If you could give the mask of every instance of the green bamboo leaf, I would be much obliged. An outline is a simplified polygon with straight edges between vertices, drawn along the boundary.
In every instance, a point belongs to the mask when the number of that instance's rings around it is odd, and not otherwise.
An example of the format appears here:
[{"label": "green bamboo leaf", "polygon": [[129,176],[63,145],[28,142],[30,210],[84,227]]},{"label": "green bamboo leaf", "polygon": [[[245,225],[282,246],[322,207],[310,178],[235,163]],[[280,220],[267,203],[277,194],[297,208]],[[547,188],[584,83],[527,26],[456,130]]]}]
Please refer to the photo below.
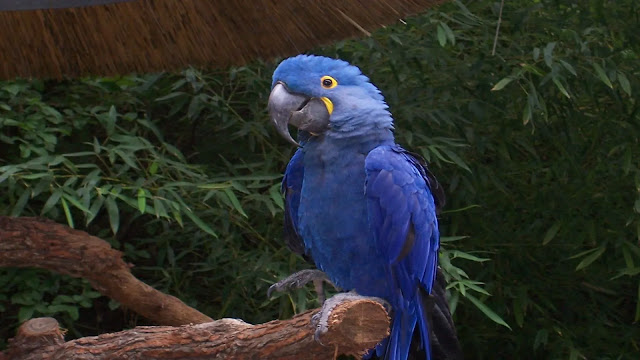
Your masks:
[{"label": "green bamboo leaf", "polygon": [[604,70],[599,64],[594,62],[593,64],[592,64],[595,70],[597,75],[602,81],[605,85],[612,89],[614,87],[613,86],[609,78],[606,74]]},{"label": "green bamboo leaf", "polygon": [[544,60],[547,66],[552,67],[553,63],[553,51],[556,45],[556,42],[549,42],[545,47],[543,50],[543,54]]},{"label": "green bamboo leaf", "polygon": [[163,201],[156,197],[154,197],[153,200],[153,207],[157,218],[164,217],[164,218],[168,218],[169,216],[163,203]]},{"label": "green bamboo leaf", "polygon": [[545,245],[549,243],[556,235],[560,228],[562,224],[560,222],[556,222],[547,232],[544,237],[541,245]]},{"label": "green bamboo leaf", "polygon": [[591,254],[587,256],[577,265],[575,271],[583,269],[587,267],[595,261],[604,253],[606,249],[606,245],[602,245],[597,248]]},{"label": "green bamboo leaf", "polygon": [[115,129],[115,125],[117,120],[117,116],[118,114],[116,108],[112,105],[109,109],[109,110],[106,117],[105,118],[106,122],[105,127],[106,127],[107,135],[112,135]]},{"label": "green bamboo leaf", "polygon": [[440,23],[437,27],[437,38],[440,45],[440,46],[444,47],[445,46],[447,41],[445,31]]},{"label": "green bamboo leaf", "polygon": [[4,182],[4,181],[12,175],[21,170],[20,168],[16,166],[9,165],[7,166],[0,167],[0,183]]},{"label": "green bamboo leaf", "polygon": [[58,187],[51,195],[45,203],[41,211],[41,215],[43,215],[49,212],[58,202],[62,195],[62,190]]},{"label": "green bamboo leaf", "polygon": [[631,86],[629,81],[625,74],[621,72],[617,72],[617,79],[621,86],[624,92],[629,96],[631,96]]},{"label": "green bamboo leaf", "polygon": [[559,60],[559,61],[565,69],[569,71],[572,75],[577,76],[577,73],[572,65],[563,60]]},{"label": "green bamboo leaf", "polygon": [[79,200],[68,194],[64,193],[62,195],[64,199],[80,210],[85,214],[85,216],[91,215],[91,213],[90,209],[83,205]]},{"label": "green bamboo leaf", "polygon": [[498,91],[502,89],[511,82],[513,81],[513,78],[509,77],[506,77],[502,79],[497,83],[495,84],[491,90],[492,91]]},{"label": "green bamboo leaf", "polygon": [[456,250],[452,250],[451,252],[453,256],[453,258],[460,258],[476,262],[483,262],[491,260],[487,258],[482,258],[469,254],[468,253]]},{"label": "green bamboo leaf", "polygon": [[27,188],[22,191],[22,193],[16,202],[12,210],[11,215],[13,217],[19,216],[22,212],[23,211],[26,204],[29,199],[31,194],[31,189]]},{"label": "green bamboo leaf", "polygon": [[110,196],[105,199],[105,204],[108,214],[111,228],[114,235],[116,234],[119,228],[119,220],[120,222],[119,214],[119,210],[115,200],[115,196]]},{"label": "green bamboo leaf", "polygon": [[137,194],[137,203],[139,211],[143,214],[145,213],[146,209],[146,194],[144,190],[145,189],[139,188]]},{"label": "green bamboo leaf", "polygon": [[133,155],[133,153],[132,152],[127,154],[121,150],[115,149],[114,152],[116,154],[129,166],[135,169],[138,169],[138,167],[134,160],[133,160],[132,156],[128,155],[129,154]]},{"label": "green bamboo leaf", "polygon": [[64,197],[62,197],[61,200],[61,204],[65,214],[68,225],[72,228],[74,228],[74,224],[72,216],[68,205]]},{"label": "green bamboo leaf", "polygon": [[211,235],[217,238],[218,236],[208,224],[207,224],[194,213],[189,209],[184,209],[185,214],[202,230]]},{"label": "green bamboo leaf", "polygon": [[226,194],[234,208],[237,211],[243,216],[246,218],[248,218],[247,214],[244,211],[238,199],[232,190],[228,188],[224,188],[226,189],[223,189],[224,193]]},{"label": "green bamboo leaf", "polygon": [[280,184],[275,184],[269,189],[269,193],[271,198],[276,205],[281,209],[284,209],[284,206],[283,197],[280,191]]},{"label": "green bamboo leaf", "polygon": [[531,119],[532,117],[532,112],[530,102],[529,103],[528,101],[523,110],[522,119],[523,125],[527,125]]},{"label": "green bamboo leaf", "polygon": [[481,287],[476,284],[476,283],[481,284],[483,284],[482,283],[470,281],[471,280],[462,280],[464,281],[460,281],[463,285],[470,289],[482,294],[489,296],[491,295],[490,293]]},{"label": "green bamboo leaf", "polygon": [[155,175],[157,173],[159,165],[158,166],[158,162],[154,161],[150,164],[150,165],[148,169],[149,174],[151,175]]},{"label": "green bamboo leaf", "polygon": [[452,30],[446,23],[442,22],[440,24],[444,30],[445,33],[448,41],[450,43],[453,45],[455,45],[455,36]]},{"label": "green bamboo leaf", "polygon": [[568,98],[572,98],[571,97],[560,80],[558,78],[554,77],[553,76],[552,80],[554,83],[556,85],[563,95],[564,95]]},{"label": "green bamboo leaf", "polygon": [[86,221],[85,225],[87,225],[93,221],[100,210],[104,204],[105,200],[105,196],[97,196],[93,201],[90,206],[89,209],[89,216],[86,217]]},{"label": "green bamboo leaf", "polygon": [[512,330],[510,326],[497,314],[487,306],[478,299],[471,294],[467,293],[465,297],[471,301],[477,308],[491,320],[498,324],[506,327],[511,330]]},{"label": "green bamboo leaf", "polygon": [[516,297],[513,302],[513,311],[516,322],[517,325],[521,328],[523,327],[524,323],[524,307],[523,302],[521,297]]},{"label": "green bamboo leaf", "polygon": [[448,156],[451,161],[461,168],[469,172],[469,173],[473,172],[471,170],[465,162],[456,153],[445,148],[443,148],[442,151],[443,152]]},{"label": "green bamboo leaf", "polygon": [[441,237],[440,238],[440,242],[443,243],[452,242],[462,240],[470,237],[468,236],[443,236]]}]

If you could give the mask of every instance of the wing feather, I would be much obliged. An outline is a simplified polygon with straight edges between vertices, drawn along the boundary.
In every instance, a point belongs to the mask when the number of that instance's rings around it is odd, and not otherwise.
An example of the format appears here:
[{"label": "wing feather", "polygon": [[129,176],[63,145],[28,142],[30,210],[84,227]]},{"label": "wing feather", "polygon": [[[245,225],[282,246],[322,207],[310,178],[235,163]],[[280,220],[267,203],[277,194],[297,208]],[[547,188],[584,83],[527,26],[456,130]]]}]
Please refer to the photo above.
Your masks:
[{"label": "wing feather", "polygon": [[430,294],[435,276],[439,243],[439,235],[437,226],[435,201],[430,189],[430,179],[424,163],[412,154],[397,146],[381,146],[371,151],[365,160],[366,182],[365,188],[370,226],[380,253],[385,255],[395,282],[400,286],[404,302],[414,298],[420,286]]},{"label": "wing feather", "polygon": [[303,256],[308,261],[312,261],[309,253],[306,251],[304,243],[298,231],[298,212],[302,187],[304,175],[303,151],[299,148],[292,157],[286,169],[282,183],[281,190],[284,195],[284,238],[287,245],[291,251]]}]

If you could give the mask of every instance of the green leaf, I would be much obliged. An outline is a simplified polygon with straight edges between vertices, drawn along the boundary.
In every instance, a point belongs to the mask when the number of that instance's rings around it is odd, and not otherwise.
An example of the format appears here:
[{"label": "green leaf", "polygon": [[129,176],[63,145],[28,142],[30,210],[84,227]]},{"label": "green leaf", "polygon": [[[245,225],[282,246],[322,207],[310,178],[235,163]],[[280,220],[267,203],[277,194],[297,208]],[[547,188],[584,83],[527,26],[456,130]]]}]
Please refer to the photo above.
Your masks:
[{"label": "green leaf", "polygon": [[511,327],[497,314],[487,306],[478,299],[469,293],[465,294],[465,298],[469,299],[481,312],[491,320],[498,324],[503,326],[511,330]]},{"label": "green leaf", "polygon": [[446,35],[447,40],[450,44],[455,45],[455,36],[452,30],[446,23],[442,22],[441,21],[440,25],[443,28]]},{"label": "green leaf", "polygon": [[137,203],[140,213],[144,214],[146,210],[146,194],[144,190],[145,189],[139,188],[137,194]]},{"label": "green leaf", "polygon": [[572,75],[577,76],[577,73],[572,65],[563,60],[559,60],[559,61],[565,69],[569,71]]},{"label": "green leaf", "polygon": [[553,76],[552,80],[557,87],[561,92],[564,95],[568,98],[572,98],[571,97],[560,80],[558,78],[554,77]]},{"label": "green leaf", "polygon": [[284,209],[283,195],[280,192],[280,184],[276,184],[271,187],[270,186],[269,192],[270,196],[273,201],[280,209]]},{"label": "green leaf", "polygon": [[18,322],[21,323],[32,318],[35,308],[32,306],[22,306],[24,307],[20,307],[20,309],[18,312]]},{"label": "green leaf", "polygon": [[248,218],[247,214],[244,211],[238,199],[232,190],[228,188],[224,188],[226,189],[223,189],[224,193],[226,194],[234,208],[237,211],[243,216],[246,218]]},{"label": "green leaf", "polygon": [[115,125],[117,120],[117,116],[118,114],[116,110],[115,106],[112,105],[109,109],[109,110],[106,117],[105,116],[106,122],[105,126],[107,133],[107,135],[112,135],[115,129]]},{"label": "green leaf", "polygon": [[89,216],[91,215],[91,211],[85,206],[81,203],[77,199],[70,195],[65,193],[62,194],[63,198],[85,214],[85,216]]},{"label": "green leaf", "polygon": [[154,175],[157,173],[159,165],[158,166],[158,162],[154,161],[150,164],[150,165],[148,169],[149,174],[153,176]]},{"label": "green leaf", "polygon": [[513,81],[513,78],[509,77],[507,77],[502,79],[497,83],[495,84],[491,90],[492,91],[498,91],[502,89],[511,82]]},{"label": "green leaf", "polygon": [[556,45],[556,42],[549,42],[545,47],[543,51],[543,55],[545,63],[547,66],[552,67],[553,63],[553,51]]},{"label": "green leaf", "polygon": [[625,74],[621,72],[617,72],[617,79],[624,92],[629,96],[631,96],[631,86],[629,81]]},{"label": "green leaf", "polygon": [[72,216],[68,205],[64,197],[62,197],[61,200],[61,204],[65,214],[67,222],[69,226],[69,227],[74,228],[74,224]]},{"label": "green leaf", "polygon": [[440,238],[440,242],[442,243],[453,242],[469,238],[469,236],[441,236]]},{"label": "green leaf", "polygon": [[530,102],[529,103],[528,101],[523,110],[522,119],[522,121],[523,125],[527,125],[531,119],[532,117],[532,112]]},{"label": "green leaf", "polygon": [[561,227],[562,224],[560,222],[556,222],[546,233],[543,239],[542,244],[542,245],[546,245],[547,244],[554,238]]},{"label": "green leaf", "polygon": [[22,193],[16,202],[12,210],[11,215],[13,217],[15,217],[21,215],[28,200],[29,200],[31,193],[31,189],[27,188],[22,191]]},{"label": "green leaf", "polygon": [[533,349],[536,350],[541,346],[545,347],[548,342],[548,334],[549,336],[548,330],[544,329],[542,329],[537,331],[533,344]]},{"label": "green leaf", "polygon": [[114,196],[110,196],[105,199],[105,204],[108,214],[111,228],[114,235],[116,234],[119,228],[119,224],[120,218],[119,210],[115,200]]},{"label": "green leaf", "polygon": [[487,258],[482,258],[472,255],[468,253],[457,250],[452,250],[451,253],[453,256],[453,258],[460,258],[476,262],[483,262],[491,260]]},{"label": "green leaf", "polygon": [[189,209],[184,209],[185,214],[202,230],[211,235],[217,238],[218,236],[208,224],[207,224],[194,213]]},{"label": "green leaf", "polygon": [[591,254],[587,256],[577,265],[575,270],[577,271],[585,268],[591,264],[596,260],[605,252],[606,248],[607,247],[603,244],[594,250]]},{"label": "green leaf", "polygon": [[440,46],[444,47],[445,46],[447,41],[445,31],[441,24],[440,23],[437,27],[437,38],[440,45]]},{"label": "green leaf", "polygon": [[58,187],[51,195],[45,203],[41,211],[41,215],[43,215],[49,212],[58,202],[62,195],[62,190]]},{"label": "green leaf", "polygon": [[169,217],[165,207],[163,203],[163,201],[156,197],[153,197],[153,206],[156,217],[158,218],[162,217],[167,218]]},{"label": "green leaf", "polygon": [[594,62],[593,64],[592,64],[595,70],[597,75],[602,81],[605,85],[612,89],[614,87],[613,86],[609,78],[606,74],[604,70],[599,64]]}]

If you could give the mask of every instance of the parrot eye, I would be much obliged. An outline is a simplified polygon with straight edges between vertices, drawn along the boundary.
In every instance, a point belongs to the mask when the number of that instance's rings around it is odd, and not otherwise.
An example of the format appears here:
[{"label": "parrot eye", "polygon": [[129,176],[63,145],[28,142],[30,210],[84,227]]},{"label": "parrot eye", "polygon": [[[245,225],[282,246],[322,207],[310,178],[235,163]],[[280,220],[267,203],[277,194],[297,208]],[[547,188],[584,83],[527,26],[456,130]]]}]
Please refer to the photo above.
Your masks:
[{"label": "parrot eye", "polygon": [[331,89],[337,86],[339,84],[338,83],[333,77],[329,76],[323,76],[321,79],[321,84],[323,88],[327,89]]}]

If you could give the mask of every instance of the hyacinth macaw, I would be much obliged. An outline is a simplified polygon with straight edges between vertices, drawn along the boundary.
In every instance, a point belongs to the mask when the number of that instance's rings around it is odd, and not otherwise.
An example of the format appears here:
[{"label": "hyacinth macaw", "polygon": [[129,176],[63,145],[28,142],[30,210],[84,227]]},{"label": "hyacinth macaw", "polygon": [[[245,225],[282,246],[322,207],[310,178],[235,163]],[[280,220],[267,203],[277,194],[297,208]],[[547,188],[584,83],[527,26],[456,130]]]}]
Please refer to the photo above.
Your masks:
[{"label": "hyacinth macaw", "polygon": [[[435,282],[438,261],[439,235],[436,207],[442,200],[433,196],[442,194],[442,190],[420,157],[405,150],[394,142],[392,117],[381,93],[358,68],[344,61],[318,56],[300,55],[282,61],[274,72],[269,104],[270,116],[280,135],[299,147],[288,164],[283,182],[285,197],[285,237],[291,249],[314,261],[317,267],[326,273],[333,283],[342,289],[355,291],[359,295],[381,298],[390,304],[392,320],[390,336],[368,354],[390,360],[407,360],[410,348],[422,351],[423,357],[431,360],[433,335],[429,319],[434,316],[434,302],[428,300],[435,284],[440,289],[435,302],[435,312],[443,313],[441,325],[448,333],[443,338],[454,343],[446,358],[458,358],[459,348],[444,296],[444,286]],[[299,129],[298,143],[290,135],[287,125],[293,125]]]}]

